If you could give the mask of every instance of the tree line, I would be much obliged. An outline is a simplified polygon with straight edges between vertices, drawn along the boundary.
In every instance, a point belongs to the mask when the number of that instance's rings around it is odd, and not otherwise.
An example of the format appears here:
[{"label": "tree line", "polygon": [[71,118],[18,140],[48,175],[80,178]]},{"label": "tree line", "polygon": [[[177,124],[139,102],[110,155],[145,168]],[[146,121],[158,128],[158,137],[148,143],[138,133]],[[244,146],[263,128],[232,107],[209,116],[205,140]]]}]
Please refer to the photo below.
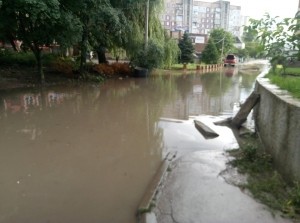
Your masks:
[{"label": "tree line", "polygon": [[[144,40],[146,0],[38,0],[0,0],[0,40],[8,41],[14,46],[16,40],[22,41],[22,49],[32,51],[36,59],[39,74],[42,82],[44,79],[42,53],[42,46],[49,46],[54,43],[58,44],[60,48],[65,50],[76,45],[80,50],[80,73],[85,72],[86,60],[87,51],[94,50],[98,56],[99,63],[106,63],[105,50],[116,51],[119,49],[125,50],[129,58],[138,63],[141,56],[152,56],[148,62],[154,66],[169,66],[177,59],[178,53],[177,43],[169,37],[163,28],[159,20],[159,14],[163,7],[163,0],[149,0],[149,42],[146,48]],[[152,55],[154,51],[157,55]]]}]

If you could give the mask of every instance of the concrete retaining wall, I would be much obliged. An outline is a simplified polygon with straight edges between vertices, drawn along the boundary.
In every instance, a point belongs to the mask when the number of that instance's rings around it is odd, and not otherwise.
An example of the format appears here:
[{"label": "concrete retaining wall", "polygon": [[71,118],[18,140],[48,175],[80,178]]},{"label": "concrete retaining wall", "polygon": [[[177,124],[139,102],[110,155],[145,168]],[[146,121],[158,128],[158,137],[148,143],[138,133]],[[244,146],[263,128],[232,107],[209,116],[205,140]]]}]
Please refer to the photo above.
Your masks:
[{"label": "concrete retaining wall", "polygon": [[257,129],[265,148],[272,156],[278,169],[288,181],[292,181],[296,180],[300,181],[300,100],[295,99],[285,91],[281,90],[276,86],[271,84],[267,78],[258,77],[256,83],[256,90],[260,95],[260,103],[255,107],[254,114]]}]

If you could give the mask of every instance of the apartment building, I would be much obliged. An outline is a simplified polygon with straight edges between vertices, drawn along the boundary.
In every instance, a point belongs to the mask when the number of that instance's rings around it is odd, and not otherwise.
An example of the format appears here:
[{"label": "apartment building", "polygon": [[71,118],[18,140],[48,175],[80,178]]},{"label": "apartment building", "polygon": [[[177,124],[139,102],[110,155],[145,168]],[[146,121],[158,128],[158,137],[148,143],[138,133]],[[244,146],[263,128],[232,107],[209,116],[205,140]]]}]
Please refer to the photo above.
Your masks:
[{"label": "apartment building", "polygon": [[188,31],[189,33],[200,34],[209,34],[212,29],[218,28],[222,28],[230,32],[234,35],[240,37],[242,34],[241,29],[243,20],[241,14],[241,7],[237,6],[231,5],[229,1],[225,1],[221,0],[213,2],[208,2],[197,0],[165,0],[165,10],[161,18],[162,23],[165,29],[173,31],[177,30]]}]

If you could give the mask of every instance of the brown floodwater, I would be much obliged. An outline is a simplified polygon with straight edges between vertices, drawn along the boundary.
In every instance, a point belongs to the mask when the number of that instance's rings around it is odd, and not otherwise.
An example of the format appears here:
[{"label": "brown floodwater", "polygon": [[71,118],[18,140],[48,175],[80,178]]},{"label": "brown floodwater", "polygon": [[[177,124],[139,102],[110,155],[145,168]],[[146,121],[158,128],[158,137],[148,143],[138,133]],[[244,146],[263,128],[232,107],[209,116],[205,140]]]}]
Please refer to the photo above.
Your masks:
[{"label": "brown floodwater", "polygon": [[234,145],[235,141],[231,131],[225,127],[215,127],[222,135],[215,139],[206,139],[194,128],[193,119],[203,119],[211,124],[211,120],[232,115],[234,104],[244,100],[251,91],[256,75],[241,74],[235,69],[229,68],[222,71],[208,74],[168,75],[157,76],[145,79],[125,79],[109,80],[101,84],[76,84],[44,88],[4,91],[0,93],[0,223],[33,223],[37,222],[54,223],[80,223],[85,222],[128,223],[135,222],[135,213],[143,194],[166,154],[170,151],[175,151],[182,155],[188,152],[207,149],[225,149],[224,142]]}]

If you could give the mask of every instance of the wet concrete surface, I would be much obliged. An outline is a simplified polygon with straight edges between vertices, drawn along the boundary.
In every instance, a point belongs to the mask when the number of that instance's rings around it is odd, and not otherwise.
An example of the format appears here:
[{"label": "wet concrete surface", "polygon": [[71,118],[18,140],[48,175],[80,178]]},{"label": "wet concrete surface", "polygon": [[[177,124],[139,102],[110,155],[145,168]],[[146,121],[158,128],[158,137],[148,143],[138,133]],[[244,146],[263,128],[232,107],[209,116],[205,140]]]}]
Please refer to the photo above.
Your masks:
[{"label": "wet concrete surface", "polygon": [[278,213],[272,212],[269,208],[255,200],[249,195],[236,186],[230,183],[246,180],[245,178],[237,176],[235,171],[226,173],[226,164],[229,158],[224,151],[210,150],[208,151],[199,151],[187,154],[177,160],[173,163],[168,177],[161,189],[159,197],[154,211],[156,218],[153,216],[149,217],[148,222],[169,223],[256,223],[287,223],[292,221],[281,217]]},{"label": "wet concrete surface", "polygon": [[[159,189],[155,208],[145,218],[144,222],[151,223],[240,223],[289,223],[294,222],[290,219],[283,218],[280,213],[273,210],[254,199],[248,191],[242,190],[237,186],[247,182],[247,177],[238,173],[236,169],[227,165],[228,161],[234,159],[228,155],[227,150],[237,148],[238,144],[232,130],[224,126],[217,126],[212,124],[223,117],[201,116],[197,116],[186,122],[184,128],[175,128],[181,123],[172,123],[172,129],[165,128],[165,140],[171,151],[178,151],[178,158],[171,164],[169,173],[166,179]],[[192,124],[193,119],[199,119],[219,134],[219,137],[212,139],[205,139],[201,134],[197,135],[197,130]],[[247,127],[253,130],[253,122],[247,120]]]}]

